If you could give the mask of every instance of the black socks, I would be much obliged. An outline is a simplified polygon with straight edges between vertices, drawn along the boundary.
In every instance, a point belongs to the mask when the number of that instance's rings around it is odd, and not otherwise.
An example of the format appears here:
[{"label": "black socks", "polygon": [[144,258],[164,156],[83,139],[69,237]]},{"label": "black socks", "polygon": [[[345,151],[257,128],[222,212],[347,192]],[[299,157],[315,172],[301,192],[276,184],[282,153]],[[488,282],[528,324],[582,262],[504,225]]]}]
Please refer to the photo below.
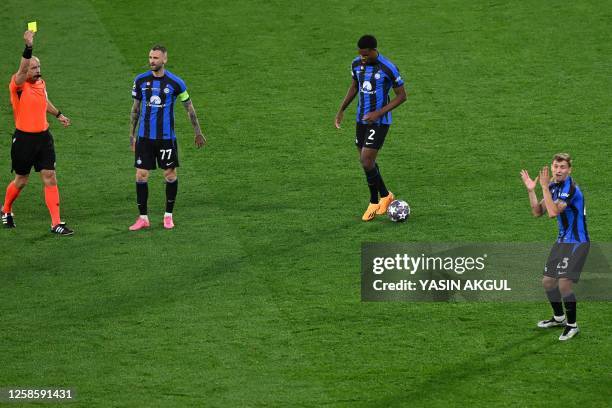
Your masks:
[{"label": "black socks", "polygon": [[166,213],[173,213],[174,204],[176,199],[178,188],[178,179],[173,180],[175,181],[169,182],[171,181],[166,181]]},{"label": "black socks", "polygon": [[379,202],[378,197],[378,183],[379,173],[377,167],[373,167],[373,168],[369,170],[365,169],[364,170],[371,197],[370,198],[370,203],[376,204]]},{"label": "black socks", "polygon": [[378,172],[378,189],[381,198],[384,197],[388,196],[389,192],[386,187],[380,173],[379,167],[377,163],[375,163],[375,166]]},{"label": "black socks", "polygon": [[564,302],[567,318],[567,323],[570,325],[574,325],[576,322],[576,298],[573,292],[568,295],[563,297],[563,304]]},{"label": "black socks", "polygon": [[136,184],[137,202],[140,215],[147,215],[147,211],[148,189],[148,182],[138,182],[137,180]]},{"label": "black socks", "polygon": [[563,306],[561,300],[561,294],[557,286],[554,288],[546,291],[547,298],[550,302],[555,316],[564,316]]}]

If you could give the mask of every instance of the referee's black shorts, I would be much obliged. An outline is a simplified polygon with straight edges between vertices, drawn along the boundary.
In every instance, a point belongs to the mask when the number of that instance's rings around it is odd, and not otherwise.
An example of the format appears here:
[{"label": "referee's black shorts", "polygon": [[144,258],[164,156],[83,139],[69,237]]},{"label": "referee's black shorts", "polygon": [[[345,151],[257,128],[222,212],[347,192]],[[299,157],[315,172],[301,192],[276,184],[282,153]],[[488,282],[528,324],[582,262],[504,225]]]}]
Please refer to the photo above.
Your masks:
[{"label": "referee's black shorts", "polygon": [[581,243],[555,243],[551,249],[549,256],[544,269],[543,275],[557,279],[564,278],[570,279],[575,282],[578,282],[590,248],[590,242],[583,242]]},{"label": "referee's black shorts", "polygon": [[16,129],[13,136],[11,150],[12,170],[19,175],[28,175],[33,167],[37,173],[43,170],[55,170],[56,158],[53,138],[51,134],[48,130],[36,133],[24,132],[20,130]]}]

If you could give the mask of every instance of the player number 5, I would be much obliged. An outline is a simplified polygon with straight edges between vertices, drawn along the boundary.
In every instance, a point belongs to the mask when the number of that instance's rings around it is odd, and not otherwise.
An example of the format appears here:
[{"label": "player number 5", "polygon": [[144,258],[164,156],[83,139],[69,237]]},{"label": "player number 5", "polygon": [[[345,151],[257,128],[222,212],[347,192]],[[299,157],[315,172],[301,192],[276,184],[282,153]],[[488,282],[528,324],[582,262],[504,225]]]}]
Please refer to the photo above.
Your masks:
[{"label": "player number 5", "polygon": [[569,258],[568,257],[564,257],[562,260],[557,266],[558,269],[566,269],[568,266],[568,262]]}]

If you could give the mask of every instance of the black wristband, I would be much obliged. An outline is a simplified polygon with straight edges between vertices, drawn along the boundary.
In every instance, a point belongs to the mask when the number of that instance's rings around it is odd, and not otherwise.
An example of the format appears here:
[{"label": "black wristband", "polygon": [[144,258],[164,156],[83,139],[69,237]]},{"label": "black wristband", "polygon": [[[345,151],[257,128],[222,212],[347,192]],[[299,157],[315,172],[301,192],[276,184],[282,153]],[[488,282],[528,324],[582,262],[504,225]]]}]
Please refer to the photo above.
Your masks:
[{"label": "black wristband", "polygon": [[30,59],[32,56],[32,52],[33,48],[30,46],[29,48],[26,44],[26,46],[23,52],[22,56],[26,59]]},{"label": "black wristband", "polygon": [[58,113],[54,116],[57,118],[59,118],[60,115],[62,115],[62,112],[58,110]]}]

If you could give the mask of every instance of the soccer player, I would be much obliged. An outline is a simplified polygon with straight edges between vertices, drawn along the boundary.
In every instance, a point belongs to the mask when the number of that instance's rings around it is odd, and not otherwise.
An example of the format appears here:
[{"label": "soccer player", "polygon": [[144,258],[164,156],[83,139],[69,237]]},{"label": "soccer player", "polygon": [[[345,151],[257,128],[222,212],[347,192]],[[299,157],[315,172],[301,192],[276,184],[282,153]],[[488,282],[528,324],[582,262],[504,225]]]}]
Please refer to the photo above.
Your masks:
[{"label": "soccer player", "polygon": [[14,202],[28,182],[30,172],[32,167],[39,172],[44,185],[45,202],[51,216],[51,232],[60,235],[71,235],[75,232],[60,220],[59,194],[56,177],[55,166],[56,158],[53,138],[49,130],[46,114],[50,113],[54,116],[66,127],[70,125],[70,120],[65,116],[52,104],[47,95],[45,82],[41,76],[41,65],[39,59],[32,55],[34,36],[33,30],[24,32],[25,46],[18,71],[12,77],[9,85],[10,95],[16,129],[13,136],[11,149],[12,169],[15,173],[15,179],[7,186],[5,198],[1,211],[2,224],[7,228],[15,228],[14,216],[12,208]]},{"label": "soccer player", "polygon": [[[393,63],[378,52],[376,38],[371,35],[364,35],[358,41],[357,46],[359,56],[354,59],[351,66],[352,82],[335,117],[335,126],[339,129],[343,118],[344,112],[358,93],[359,95],[356,119],[356,136],[355,141],[370,192],[370,202],[362,217],[362,221],[370,221],[377,215],[384,215],[389,205],[394,199],[394,195],[387,190],[376,161],[378,152],[382,147],[390,125],[393,121],[391,111],[401,104],[406,100],[406,92],[404,88],[404,82],[397,68]],[[388,94],[392,87],[396,96],[390,101]]]},{"label": "soccer player", "polygon": [[131,148],[135,153],[137,203],[140,215],[133,225],[128,228],[133,231],[148,228],[150,224],[147,213],[148,183],[149,171],[156,169],[156,163],[163,170],[166,183],[166,207],[163,224],[166,229],[174,228],[172,213],[178,189],[177,169],[179,162],[177,144],[174,128],[174,104],[177,99],[181,101],[186,109],[195,133],[195,144],[199,149],[206,144],[198,119],[184,81],[176,75],[165,69],[167,61],[167,51],[164,46],[156,45],[149,51],[149,63],[151,70],[137,76],[134,81],[132,92],[134,100],[131,112],[131,123],[130,142]]},{"label": "soccer player", "polygon": [[[551,319],[538,322],[538,327],[545,328],[564,326],[564,330],[558,340],[567,341],[580,332],[576,322],[576,298],[573,292],[573,284],[578,282],[583,267],[590,248],[590,243],[586,221],[585,200],[582,192],[570,176],[572,168],[572,160],[569,154],[559,153],[553,157],[551,168],[552,174],[552,182],[547,165],[542,168],[535,180],[532,180],[526,170],[521,170],[521,177],[528,191],[532,214],[537,218],[546,212],[550,218],[556,217],[559,229],[558,237],[550,252],[544,271],[542,282],[554,313]],[[535,191],[538,180],[542,190],[543,199],[539,202]],[[565,315],[563,308],[565,304]]]}]

